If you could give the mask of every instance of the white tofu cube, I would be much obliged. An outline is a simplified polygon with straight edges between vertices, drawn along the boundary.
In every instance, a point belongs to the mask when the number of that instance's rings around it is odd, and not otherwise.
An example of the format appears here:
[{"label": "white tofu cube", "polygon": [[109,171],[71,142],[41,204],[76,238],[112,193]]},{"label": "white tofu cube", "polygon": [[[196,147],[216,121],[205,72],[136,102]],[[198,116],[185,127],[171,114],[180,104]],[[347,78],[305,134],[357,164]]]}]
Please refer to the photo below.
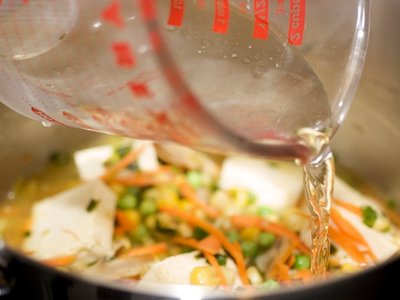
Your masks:
[{"label": "white tofu cube", "polygon": [[[362,219],[358,216],[342,208],[338,207],[338,209],[344,218],[346,218],[362,235],[379,261],[386,259],[392,255],[399,251],[399,245],[397,244],[396,237],[392,232],[381,232],[369,227],[364,224]],[[374,200],[367,196],[362,194],[339,178],[335,178],[335,182],[334,195],[335,197],[358,206],[371,206],[379,215],[383,215],[380,207]]]},{"label": "white tofu cube", "polygon": [[273,162],[273,164],[264,160],[244,157],[231,157],[224,160],[220,177],[219,185],[222,189],[239,188],[247,189],[256,195],[258,203],[268,206],[278,211],[280,211],[289,206],[295,205],[301,194],[303,189],[302,174],[302,170],[297,166],[291,163],[281,162]]},{"label": "white tofu cube", "polygon": [[[113,191],[109,188],[101,181],[93,181],[65,191],[36,203],[33,207],[32,215],[33,221],[30,236],[26,239],[23,246],[23,250],[28,252],[38,259],[46,259],[63,256],[77,254],[81,251],[85,251],[99,257],[113,255],[112,241],[114,225],[114,217],[116,202],[116,196]],[[92,211],[88,211],[88,206],[93,201],[97,201],[97,204]]]},{"label": "white tofu cube", "polygon": [[[102,176],[105,171],[105,163],[112,155],[114,150],[112,146],[106,145],[108,146],[102,146],[90,148],[78,151],[74,155],[74,160],[78,170],[81,179],[87,181],[96,179]],[[156,150],[152,142],[146,141],[139,141],[135,142],[132,142],[132,147],[136,148],[143,145],[144,147],[137,159],[139,169],[146,172],[155,171],[159,168]]]},{"label": "white tofu cube", "polygon": [[169,257],[163,260],[152,265],[152,266],[139,283],[139,285],[153,283],[176,284],[190,284],[190,275],[192,271],[195,267],[200,267],[208,265],[204,258],[195,258],[200,252],[194,251],[187,253],[181,254]]}]

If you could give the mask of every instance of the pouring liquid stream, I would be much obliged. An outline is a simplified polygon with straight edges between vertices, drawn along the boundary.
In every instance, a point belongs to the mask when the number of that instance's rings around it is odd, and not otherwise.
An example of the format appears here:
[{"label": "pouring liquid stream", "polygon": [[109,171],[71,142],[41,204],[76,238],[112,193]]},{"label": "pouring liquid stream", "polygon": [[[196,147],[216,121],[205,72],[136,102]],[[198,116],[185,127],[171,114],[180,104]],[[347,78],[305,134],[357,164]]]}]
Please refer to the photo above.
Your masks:
[{"label": "pouring liquid stream", "polygon": [[299,134],[309,145],[309,147],[317,151],[318,155],[314,158],[307,162],[302,164],[303,172],[303,182],[304,192],[311,215],[311,252],[312,256],[311,263],[311,273],[315,279],[320,279],[324,277],[329,261],[330,242],[328,236],[329,228],[330,210],[332,201],[333,189],[335,173],[334,158],[329,146],[329,139],[327,135],[310,129],[302,129]]}]

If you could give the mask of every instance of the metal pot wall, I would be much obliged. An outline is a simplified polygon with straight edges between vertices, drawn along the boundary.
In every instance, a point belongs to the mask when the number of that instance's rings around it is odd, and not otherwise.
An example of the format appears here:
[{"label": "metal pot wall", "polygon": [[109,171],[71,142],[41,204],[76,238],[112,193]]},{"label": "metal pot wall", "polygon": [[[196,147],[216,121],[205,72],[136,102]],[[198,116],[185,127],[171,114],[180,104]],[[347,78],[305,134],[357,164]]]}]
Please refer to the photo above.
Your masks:
[{"label": "metal pot wall", "polygon": [[[371,36],[365,69],[355,100],[345,124],[339,130],[333,140],[333,148],[340,162],[373,183],[387,195],[400,201],[400,101],[400,24],[400,2],[395,0],[372,2]],[[102,284],[59,272],[38,264],[9,248],[4,243],[0,243],[1,254],[0,265],[9,283],[1,282],[0,295],[10,292],[8,298],[15,299],[167,299],[184,298],[172,291],[132,292],[113,285]],[[99,134],[58,127],[46,128],[15,113],[2,106],[0,106],[0,119],[0,194],[5,192],[14,179],[21,174],[27,174],[44,162],[49,152],[80,144],[90,139],[97,138]],[[396,258],[367,271],[337,280],[329,281],[291,290],[285,290],[269,295],[253,295],[249,298],[275,299],[389,299],[389,294],[398,292],[397,282],[400,275],[400,259]],[[199,299],[200,295],[190,294],[186,299]]]}]

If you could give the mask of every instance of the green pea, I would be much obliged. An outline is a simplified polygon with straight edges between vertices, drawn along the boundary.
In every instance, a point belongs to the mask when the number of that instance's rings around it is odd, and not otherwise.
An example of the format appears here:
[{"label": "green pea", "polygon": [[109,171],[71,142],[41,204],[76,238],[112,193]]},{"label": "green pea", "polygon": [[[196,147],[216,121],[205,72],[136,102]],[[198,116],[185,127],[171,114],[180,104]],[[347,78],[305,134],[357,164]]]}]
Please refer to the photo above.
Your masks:
[{"label": "green pea", "polygon": [[274,243],[276,239],[275,235],[272,234],[267,232],[263,232],[259,234],[258,241],[259,245],[263,247],[269,247],[274,244]]},{"label": "green pea", "polygon": [[117,203],[117,207],[120,209],[124,210],[135,209],[137,205],[137,199],[135,195],[131,194],[125,194],[119,198]]},{"label": "green pea", "polygon": [[311,267],[311,260],[310,256],[306,255],[295,255],[295,263],[294,265],[297,270],[308,269]]}]

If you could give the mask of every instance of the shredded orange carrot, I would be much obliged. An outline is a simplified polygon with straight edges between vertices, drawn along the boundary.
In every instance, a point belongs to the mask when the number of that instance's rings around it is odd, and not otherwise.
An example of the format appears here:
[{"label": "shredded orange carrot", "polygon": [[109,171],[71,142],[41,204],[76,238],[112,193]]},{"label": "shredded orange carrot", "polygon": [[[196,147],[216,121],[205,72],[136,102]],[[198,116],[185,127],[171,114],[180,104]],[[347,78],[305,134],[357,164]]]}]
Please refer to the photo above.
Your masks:
[{"label": "shredded orange carrot", "polygon": [[295,278],[300,279],[304,282],[310,282],[312,279],[312,274],[310,270],[308,269],[301,269],[303,270],[298,270],[296,273]]},{"label": "shredded orange carrot", "polygon": [[217,218],[220,214],[218,210],[212,206],[209,205],[204,201],[198,198],[195,192],[190,185],[186,180],[182,178],[182,179],[178,180],[180,181],[178,185],[181,192],[184,197],[185,197],[195,205],[199,207],[209,216],[213,218]]},{"label": "shredded orange carrot", "polygon": [[243,255],[228,239],[223,232],[206,221],[200,219],[186,212],[176,208],[164,205],[160,206],[160,210],[172,216],[177,217],[185,221],[191,225],[196,226],[202,229],[210,234],[215,236],[221,243],[228,253],[231,254],[237,266],[239,275],[244,285],[249,285],[249,281],[246,272],[246,267]]},{"label": "shredded orange carrot", "polygon": [[335,198],[333,202],[337,205],[359,216],[362,216],[362,212],[361,208],[353,204],[343,200],[336,198]]},{"label": "shredded orange carrot", "polygon": [[117,162],[109,167],[105,172],[101,178],[102,179],[106,181],[113,177],[114,175],[128,166],[136,160],[139,155],[144,149],[147,145],[141,145],[130,152]]},{"label": "shredded orange carrot", "polygon": [[249,215],[236,215],[231,217],[231,223],[235,226],[241,228],[252,227],[256,227],[261,229],[261,230],[273,233],[279,236],[282,236],[287,238],[294,242],[295,246],[301,251],[306,254],[310,254],[310,250],[298,236],[293,232],[284,226],[283,225],[271,222],[264,219],[262,217]]},{"label": "shredded orange carrot", "polygon": [[365,257],[364,253],[360,251],[354,243],[354,241],[348,236],[342,233],[339,229],[335,228],[331,225],[329,229],[329,234],[332,240],[338,245],[346,251],[355,261],[361,264],[365,264],[369,262],[368,261],[367,257]]},{"label": "shredded orange carrot", "polygon": [[[172,182],[172,176],[167,176],[171,169],[170,166],[162,166],[155,171],[149,172],[144,172],[136,173],[131,175],[115,178],[111,181],[124,185],[140,187],[144,187],[152,185],[155,185]],[[162,175],[166,175],[163,178]]]},{"label": "shredded orange carrot", "polygon": [[203,250],[201,251],[207,252],[213,254],[213,255],[218,253],[222,248],[220,241],[214,236],[212,235],[210,235],[206,237],[198,242],[198,249]]},{"label": "shredded orange carrot", "polygon": [[197,240],[193,238],[186,238],[179,236],[177,236],[172,239],[172,242],[178,244],[189,247],[194,249],[198,249],[198,240]]},{"label": "shredded orange carrot", "polygon": [[289,281],[290,279],[289,270],[289,266],[288,266],[285,264],[280,263],[278,264],[277,265],[277,279],[280,281]]},{"label": "shredded orange carrot", "polygon": [[227,284],[227,281],[222,269],[214,255],[210,254],[212,253],[204,252],[204,254],[206,258],[212,267],[216,269],[217,274],[221,281],[220,284],[224,286],[228,285]]},{"label": "shredded orange carrot", "polygon": [[117,221],[117,228],[121,228],[119,230],[124,231],[121,233],[133,230],[138,226],[139,220],[132,217],[135,213],[135,212],[127,210],[128,211],[117,209],[115,215],[115,217]]},{"label": "shredded orange carrot", "polygon": [[47,259],[40,261],[43,263],[50,266],[55,267],[61,267],[69,265],[73,263],[76,259],[76,255],[66,255],[68,256],[64,256]]},{"label": "shredded orange carrot", "polygon": [[332,220],[340,230],[341,231],[346,234],[351,238],[355,240],[359,245],[366,248],[366,253],[375,261],[376,261],[376,257],[373,252],[371,248],[359,231],[348,221],[343,217],[337,209],[332,207],[331,210],[331,214]]},{"label": "shredded orange carrot", "polygon": [[120,257],[123,258],[134,257],[148,255],[156,255],[161,254],[167,252],[168,248],[168,244],[162,242],[160,243],[154,244],[152,245],[135,248],[133,248],[121,254]]},{"label": "shredded orange carrot", "polygon": [[294,242],[290,242],[290,243],[285,250],[281,256],[276,260],[275,260],[268,273],[268,277],[274,278],[275,277],[280,277],[279,272],[282,271],[282,267],[281,266],[286,264],[286,263],[290,258],[295,248],[295,244]]}]

